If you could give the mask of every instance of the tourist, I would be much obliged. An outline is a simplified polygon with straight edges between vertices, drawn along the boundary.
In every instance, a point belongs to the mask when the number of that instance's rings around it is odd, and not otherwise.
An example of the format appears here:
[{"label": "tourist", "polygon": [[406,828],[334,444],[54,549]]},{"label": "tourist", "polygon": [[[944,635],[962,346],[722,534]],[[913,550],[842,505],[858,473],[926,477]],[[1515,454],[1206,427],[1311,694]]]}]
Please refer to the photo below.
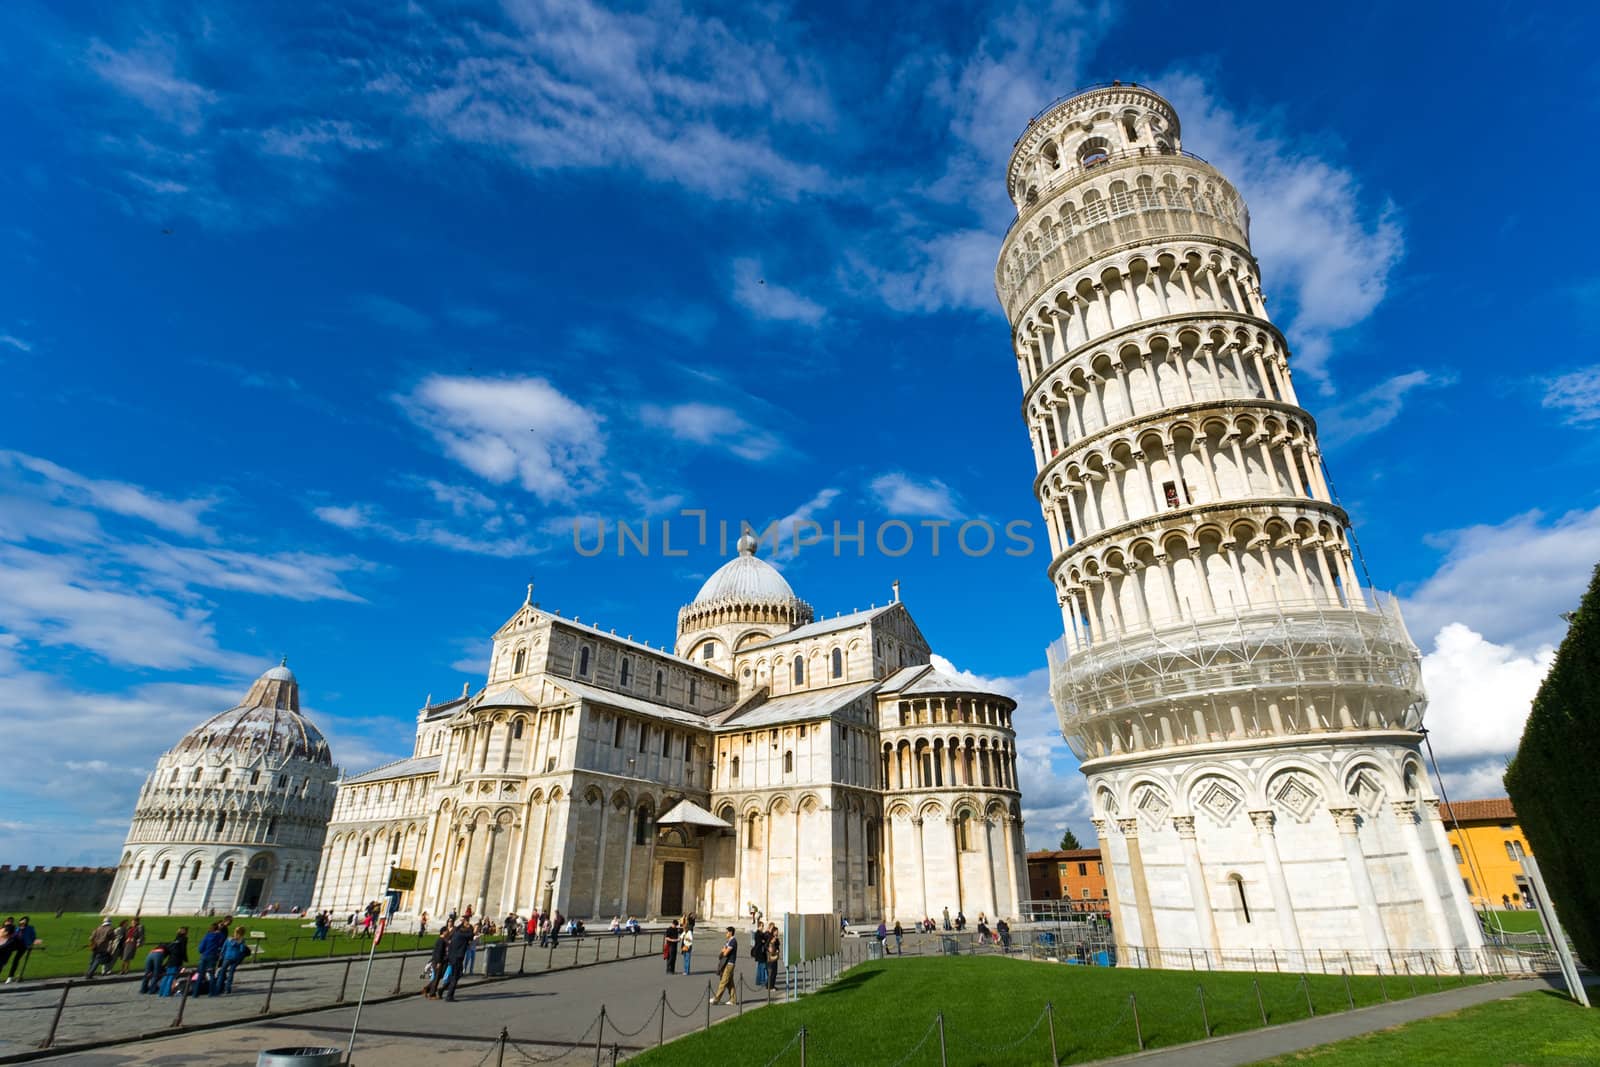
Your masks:
[{"label": "tourist", "polygon": [[751,938],[751,955],[756,964],[756,985],[764,985],[766,981],[768,966],[766,949],[769,936],[765,928],[758,921],[752,929]]},{"label": "tourist", "polygon": [[89,942],[91,956],[88,969],[85,975],[85,980],[93,980],[97,971],[103,970],[109,974],[113,953],[113,945],[117,935],[117,928],[113,926],[109,917],[106,917],[91,935]]},{"label": "tourist", "polygon": [[696,921],[695,913],[689,913],[686,917],[684,923],[686,929],[692,932],[695,927]]},{"label": "tourist", "polygon": [[[5,980],[5,984],[12,984],[16,979],[19,965],[31,951],[37,936],[37,929],[31,925],[29,916],[24,915],[18,920],[6,944],[11,947],[9,973]],[[3,964],[3,957],[0,957],[0,964]]]},{"label": "tourist", "polygon": [[663,955],[666,973],[671,974],[675,972],[677,955],[679,949],[681,934],[680,928],[676,919],[673,919],[663,937]]},{"label": "tourist", "polygon": [[957,915],[955,921],[955,927],[957,931],[964,931],[967,920],[962,910],[958,909]]},{"label": "tourist", "polygon": [[187,927],[179,927],[171,941],[155,945],[147,956],[144,974],[139,991],[146,994],[160,994],[163,976],[176,976],[187,961]]},{"label": "tourist", "polygon": [[692,930],[685,928],[679,936],[679,951],[682,961],[682,974],[686,976],[692,974],[691,960],[694,938]]},{"label": "tourist", "polygon": [[135,916],[124,932],[118,954],[120,960],[119,975],[125,975],[129,972],[132,961],[136,958],[136,954],[144,942],[145,930],[139,917]]},{"label": "tourist", "polygon": [[881,918],[874,932],[874,936],[877,943],[880,955],[883,953],[888,935],[888,930],[885,922]]},{"label": "tourist", "polygon": [[610,931],[615,937],[621,937],[623,930],[620,916],[614,916],[610,924]]},{"label": "tourist", "polygon": [[625,929],[628,933],[636,935],[640,933],[642,929],[641,925],[635,916],[630,916],[624,925]]},{"label": "tourist", "polygon": [[245,941],[246,931],[244,927],[238,927],[232,932],[232,936],[224,944],[221,955],[221,965],[219,975],[210,987],[210,995],[215,996],[220,994],[233,992],[235,973],[240,965],[253,951]]},{"label": "tourist", "polygon": [[776,976],[782,964],[782,938],[776,923],[769,926],[765,952],[766,964],[765,986],[770,993],[775,987]]},{"label": "tourist", "polygon": [[730,1005],[738,1005],[736,978],[737,941],[735,928],[729,925],[726,929],[726,940],[718,956],[719,980],[718,985],[709,1003],[715,1005],[720,1003],[724,993],[728,993]]},{"label": "tourist", "polygon": [[978,945],[986,944],[990,939],[990,935],[987,923],[981,914],[976,927],[978,937]]},{"label": "tourist", "polygon": [[948,907],[943,908],[943,927],[945,931],[950,931],[952,927],[951,919]]},{"label": "tourist", "polygon": [[996,933],[1004,952],[1009,952],[1011,945],[1010,927],[1008,923],[1005,919],[999,919],[996,924]]},{"label": "tourist", "polygon": [[564,917],[558,909],[554,914],[550,924],[550,945],[552,949],[558,947],[562,926],[565,921]]},{"label": "tourist", "polygon": [[904,931],[902,926],[897,918],[893,928],[893,934],[896,944],[896,955],[903,955],[903,939]]},{"label": "tourist", "polygon": [[472,924],[465,920],[451,932],[448,944],[446,982],[442,999],[453,1002],[455,998],[456,987],[464,970],[468,953],[471,948],[473,937]]},{"label": "tourist", "polygon": [[432,946],[430,961],[426,973],[427,980],[422,991],[426,999],[439,999],[439,989],[445,978],[450,933],[449,925],[442,927]]},{"label": "tourist", "polygon": [[217,978],[217,970],[221,962],[222,949],[226,943],[226,935],[222,932],[220,923],[213,923],[201,940],[197,948],[198,962],[199,986],[196,992],[210,992]]}]

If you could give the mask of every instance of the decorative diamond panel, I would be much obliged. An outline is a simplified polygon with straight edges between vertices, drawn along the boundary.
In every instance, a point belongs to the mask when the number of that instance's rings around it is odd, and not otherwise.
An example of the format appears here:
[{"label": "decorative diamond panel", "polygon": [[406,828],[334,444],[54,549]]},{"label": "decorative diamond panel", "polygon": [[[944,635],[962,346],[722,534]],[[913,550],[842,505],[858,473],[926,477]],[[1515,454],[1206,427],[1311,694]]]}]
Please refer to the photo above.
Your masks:
[{"label": "decorative diamond panel", "polygon": [[1198,807],[1207,813],[1219,823],[1225,823],[1239,807],[1240,799],[1236,794],[1219,782],[1212,781],[1203,789],[1198,802]]},{"label": "decorative diamond panel", "polygon": [[1298,819],[1304,820],[1308,815],[1317,798],[1316,792],[1295,775],[1287,775],[1279,780],[1273,795],[1276,802]]},{"label": "decorative diamond panel", "polygon": [[1159,824],[1164,818],[1171,806],[1162,793],[1157,789],[1146,787],[1142,791],[1135,805],[1138,811],[1154,823]]},{"label": "decorative diamond panel", "polygon": [[1350,783],[1350,794],[1360,807],[1369,812],[1375,812],[1381,803],[1383,796],[1382,790],[1367,771],[1360,771]]}]

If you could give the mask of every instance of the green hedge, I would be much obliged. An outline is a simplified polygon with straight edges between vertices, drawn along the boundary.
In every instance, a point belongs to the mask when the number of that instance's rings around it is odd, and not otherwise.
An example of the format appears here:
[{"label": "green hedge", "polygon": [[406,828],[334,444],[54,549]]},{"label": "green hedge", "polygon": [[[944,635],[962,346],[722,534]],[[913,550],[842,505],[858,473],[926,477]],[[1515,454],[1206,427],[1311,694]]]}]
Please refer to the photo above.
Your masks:
[{"label": "green hedge", "polygon": [[1518,748],[1504,779],[1521,825],[1547,883],[1549,895],[1580,956],[1592,965],[1600,964],[1600,850],[1595,839],[1593,820],[1600,811],[1600,569],[1598,565],[1551,669],[1537,693]]}]

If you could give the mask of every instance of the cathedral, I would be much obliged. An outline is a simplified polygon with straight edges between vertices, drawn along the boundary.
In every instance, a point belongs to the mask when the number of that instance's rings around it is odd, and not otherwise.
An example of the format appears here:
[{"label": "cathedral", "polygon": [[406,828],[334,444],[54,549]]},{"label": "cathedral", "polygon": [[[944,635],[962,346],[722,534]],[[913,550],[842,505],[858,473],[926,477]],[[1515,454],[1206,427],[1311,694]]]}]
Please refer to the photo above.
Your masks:
[{"label": "cathedral", "polygon": [[835,912],[855,920],[915,921],[942,913],[1015,917],[1027,885],[1011,700],[940,672],[909,610],[900,602],[819,620],[746,533],[735,556],[719,568],[678,615],[676,644],[670,653],[542,609],[529,597],[495,633],[486,685],[419,710],[412,757],[341,780],[321,859],[313,906],[347,914],[383,894],[391,867],[417,872],[400,901],[401,913],[527,914],[537,907],[580,918],[699,916]]}]

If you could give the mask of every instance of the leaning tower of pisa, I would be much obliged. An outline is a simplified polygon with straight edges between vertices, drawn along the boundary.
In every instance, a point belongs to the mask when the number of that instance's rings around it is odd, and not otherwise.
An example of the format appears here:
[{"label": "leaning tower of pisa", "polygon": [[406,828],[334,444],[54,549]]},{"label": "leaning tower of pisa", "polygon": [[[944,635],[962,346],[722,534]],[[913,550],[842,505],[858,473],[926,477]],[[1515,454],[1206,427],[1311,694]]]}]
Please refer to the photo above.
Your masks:
[{"label": "leaning tower of pisa", "polygon": [[1392,599],[1362,584],[1345,513],[1329,492],[1314,423],[1294,392],[1286,340],[1267,315],[1244,200],[1220,172],[1182,148],[1178,115],[1164,98],[1144,87],[1115,83],[1065,97],[1035,117],[1015,146],[1006,177],[1019,214],[1005,239],[996,273],[997,293],[1011,323],[1040,500],[1053,554],[1048,572],[1062,610],[1065,635],[1050,651],[1052,693],[1064,734],[1086,774],[1124,961],[1184,966],[1208,952],[1212,965],[1317,967],[1320,960],[1358,969],[1472,966],[1482,946],[1418,751],[1424,705],[1419,657]]}]

